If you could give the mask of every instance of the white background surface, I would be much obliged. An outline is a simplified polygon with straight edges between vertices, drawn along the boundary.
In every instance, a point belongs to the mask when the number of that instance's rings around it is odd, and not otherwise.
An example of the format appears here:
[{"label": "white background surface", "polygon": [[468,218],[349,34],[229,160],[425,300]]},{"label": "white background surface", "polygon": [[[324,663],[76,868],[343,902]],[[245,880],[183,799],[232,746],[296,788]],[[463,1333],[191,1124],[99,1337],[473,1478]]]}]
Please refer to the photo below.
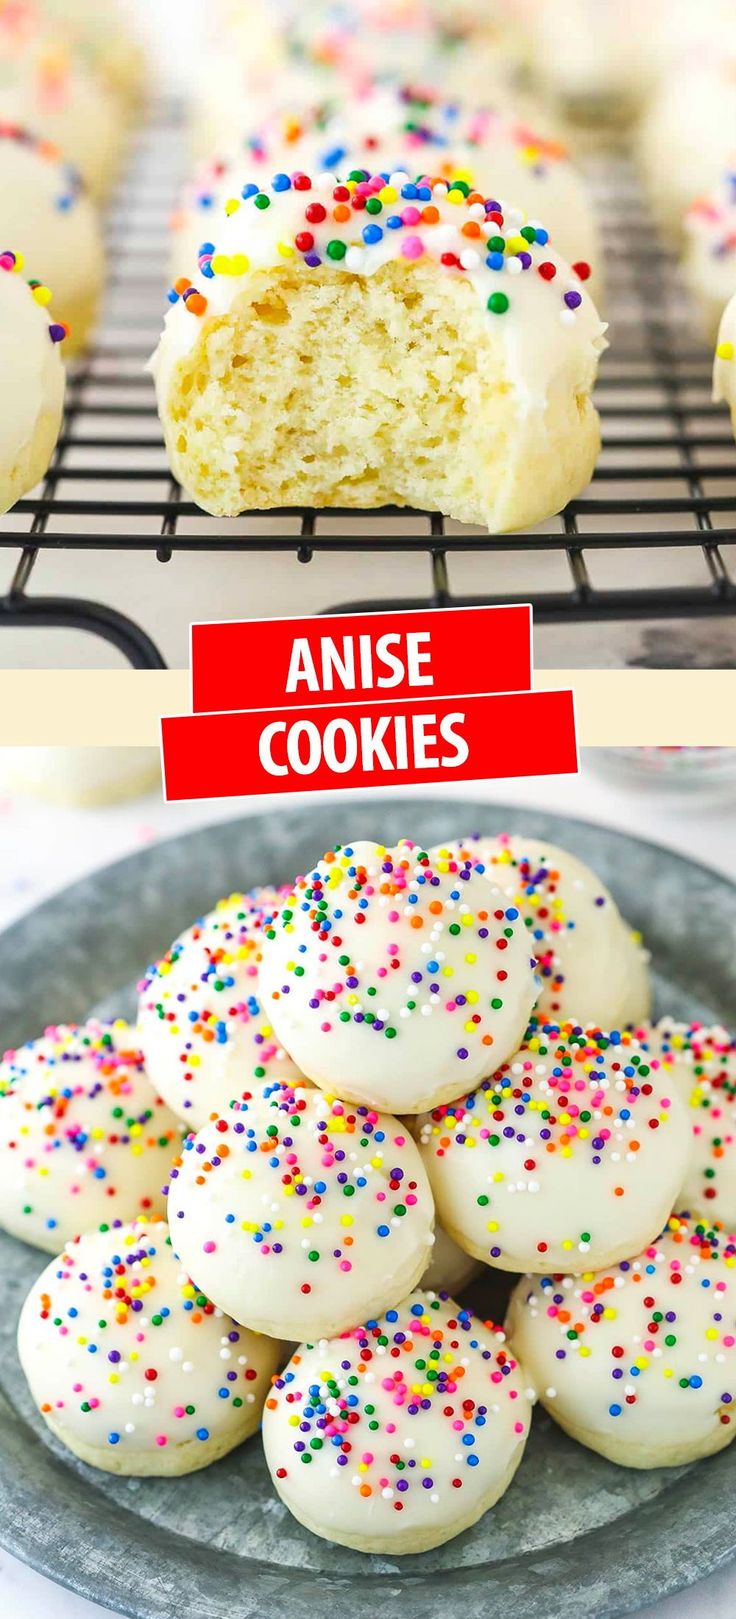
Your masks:
[{"label": "white background surface", "polygon": [[[212,821],[277,806],[277,799],[236,803],[165,806],[156,792],[130,803],[94,810],[57,809],[19,796],[7,781],[0,785],[0,927],[78,877],[151,842]],[[555,779],[482,785],[436,795],[448,798],[448,832],[453,829],[452,798],[459,796],[561,811],[644,836],[713,866],[736,880],[736,796],[676,795],[662,786],[633,789],[601,777],[595,755],[590,755],[578,780]],[[5,1553],[0,1553],[0,1586],[4,1619],[81,1619],[103,1619],[103,1610],[50,1584]],[[692,1591],[648,1609],[641,1619],[693,1619],[707,1613],[710,1619],[732,1619],[736,1609],[736,1567],[709,1579]],[[376,803],[376,831],[380,836],[380,797]],[[411,831],[411,809],[407,802],[407,833]],[[0,749],[0,782],[4,762]]]}]

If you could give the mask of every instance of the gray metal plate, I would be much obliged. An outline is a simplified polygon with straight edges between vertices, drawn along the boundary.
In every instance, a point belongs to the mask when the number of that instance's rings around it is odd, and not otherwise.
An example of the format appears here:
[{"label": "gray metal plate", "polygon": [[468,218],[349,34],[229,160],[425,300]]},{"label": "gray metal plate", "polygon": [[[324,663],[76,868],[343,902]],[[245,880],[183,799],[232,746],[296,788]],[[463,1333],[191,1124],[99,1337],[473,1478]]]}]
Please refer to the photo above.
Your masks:
[{"label": "gray metal plate", "polygon": [[[569,1441],[540,1413],[517,1478],[503,1501],[473,1530],[433,1552],[395,1562],[327,1545],[293,1522],[270,1486],[258,1438],[209,1470],[180,1480],[120,1480],[89,1469],[58,1446],[34,1411],[17,1362],[14,1327],[25,1290],[44,1265],[44,1256],[0,1234],[0,1542],[58,1583],[139,1619],[332,1619],[341,1619],[349,1607],[380,1609],[381,1619],[424,1619],[441,1611],[450,1619],[594,1619],[629,1612],[718,1568],[736,1553],[736,1449],[691,1468],[642,1473],[616,1468]],[[134,978],[193,919],[227,891],[291,878],[333,843],[363,836],[391,842],[405,834],[431,844],[456,832],[516,828],[569,847],[601,873],[632,923],[641,928],[653,953],[658,1011],[734,1022],[736,1015],[736,888],[723,878],[652,845],[564,818],[472,804],[382,800],[293,811],[232,822],[156,845],[70,888],[0,936],[0,1046],[14,1045],[53,1021],[83,1018],[92,1006],[130,1012]],[[502,1313],[507,1282],[489,1272],[469,1295],[484,1314]]]}]

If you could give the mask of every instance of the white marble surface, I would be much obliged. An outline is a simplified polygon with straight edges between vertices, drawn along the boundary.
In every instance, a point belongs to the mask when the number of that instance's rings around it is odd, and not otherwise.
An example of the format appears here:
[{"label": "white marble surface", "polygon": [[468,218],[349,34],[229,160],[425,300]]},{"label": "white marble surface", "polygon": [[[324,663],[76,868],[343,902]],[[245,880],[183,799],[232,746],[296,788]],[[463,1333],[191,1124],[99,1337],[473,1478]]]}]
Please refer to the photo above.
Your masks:
[{"label": "white marble surface", "polygon": [[[21,797],[7,783],[0,787],[0,928],[75,879],[150,842],[211,821],[276,807],[278,799],[167,807],[156,793],[135,802],[94,810],[58,809]],[[555,779],[479,785],[440,794],[448,798],[448,831],[452,825],[451,799],[457,796],[558,810],[643,836],[712,865],[736,880],[736,795],[675,794],[661,786],[633,789],[602,777],[589,757],[578,780]],[[106,1611],[59,1588],[21,1564],[8,1553],[0,1552],[0,1585],[5,1619],[86,1619],[102,1619]],[[689,1591],[646,1610],[640,1619],[694,1619],[707,1611],[710,1619],[732,1619],[736,1609],[736,1564]],[[410,832],[411,812],[407,802],[407,828]]]}]

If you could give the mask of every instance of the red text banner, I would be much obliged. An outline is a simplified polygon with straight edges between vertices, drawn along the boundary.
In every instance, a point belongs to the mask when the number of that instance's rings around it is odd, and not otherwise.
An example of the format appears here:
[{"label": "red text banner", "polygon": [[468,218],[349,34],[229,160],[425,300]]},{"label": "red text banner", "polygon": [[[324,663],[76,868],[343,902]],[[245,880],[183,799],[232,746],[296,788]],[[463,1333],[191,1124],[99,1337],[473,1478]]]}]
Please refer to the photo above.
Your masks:
[{"label": "red text banner", "polygon": [[328,706],[203,713],[162,719],[165,796],[169,801],[341,789],[371,789],[401,785],[575,773],[578,767],[572,692],[525,692],[461,697],[430,697],[401,703],[332,703]]},{"label": "red text banner", "polygon": [[315,705],[415,700],[436,693],[443,697],[463,693],[529,691],[532,681],[530,607],[504,606],[290,618],[192,625],[192,706],[195,713],[216,713],[226,704],[229,711]]}]

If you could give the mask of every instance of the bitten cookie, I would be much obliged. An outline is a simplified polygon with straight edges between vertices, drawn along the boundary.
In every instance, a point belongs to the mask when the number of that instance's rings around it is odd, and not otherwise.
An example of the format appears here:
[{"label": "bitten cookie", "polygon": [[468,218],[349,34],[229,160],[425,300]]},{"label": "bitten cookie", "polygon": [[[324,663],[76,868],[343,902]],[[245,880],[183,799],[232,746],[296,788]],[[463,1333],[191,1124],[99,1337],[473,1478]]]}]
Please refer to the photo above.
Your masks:
[{"label": "bitten cookie", "polygon": [[0,1225],[16,1237],[53,1253],[78,1233],[136,1217],[163,1214],[170,1163],[181,1144],[181,1125],[157,1094],[146,1071],[135,1030],[122,1022],[104,1024],[92,1021],[84,1025],[51,1027],[43,1036],[5,1055],[0,1063]]},{"label": "bitten cookie", "polygon": [[736,1433],[733,1411],[736,1383],[736,1247],[734,1239],[702,1222],[672,1216],[663,1235],[634,1258],[578,1278],[568,1276],[522,1277],[513,1296],[506,1327],[515,1353],[522,1357],[526,1374],[549,1413],[573,1438],[620,1465],[641,1468],[681,1465],[712,1454],[728,1445]]},{"label": "bitten cookie", "polygon": [[162,338],[153,361],[159,410],[172,470],[200,507],[219,516],[289,505],[372,507],[391,504],[434,510],[495,532],[523,528],[558,511],[589,483],[600,446],[599,419],[591,396],[606,333],[580,275],[549,246],[555,223],[527,225],[522,212],[502,209],[495,193],[458,182],[357,168],[340,180],[281,172],[260,183],[251,180],[231,199],[194,267],[175,284]]},{"label": "bitten cookie", "polygon": [[22,253],[0,249],[0,372],[5,380],[4,395],[0,413],[0,514],[5,513],[42,480],[48,470],[57,442],[62,420],[65,392],[65,374],[58,346],[67,335],[67,325],[50,318],[46,308],[52,295],[44,285],[25,282]]},{"label": "bitten cookie", "polygon": [[244,180],[261,174],[266,180],[276,171],[341,174],[366,164],[381,169],[430,172],[444,179],[490,186],[502,205],[524,210],[524,223],[554,220],[553,245],[568,262],[593,267],[588,292],[597,297],[603,250],[592,201],[583,178],[574,167],[562,142],[507,105],[485,105],[477,111],[438,92],[376,81],[356,90],[353,95],[286,110],[277,106],[260,127],[242,131],[236,156],[225,162],[210,156],[187,187],[174,223],[173,279],[191,270],[230,198],[239,196]]},{"label": "bitten cookie", "polygon": [[506,1491],[522,1458],[529,1429],[530,1406],[525,1377],[499,1328],[481,1321],[447,1297],[418,1291],[399,1307],[331,1342],[302,1346],[275,1381],[264,1412],[263,1435],[266,1458],[275,1487],[292,1514],[313,1533],[339,1544],[390,1555],[423,1551],[447,1541],[475,1523]]},{"label": "bitten cookie", "polygon": [[532,1028],[517,1054],[471,1095],[437,1109],[420,1121],[418,1139],[435,1198],[438,1219],[451,1236],[469,1253],[502,1270],[578,1272],[614,1263],[636,1251],[661,1230],[675,1203],[687,1171],[691,1147],[687,1110],[664,1063],[628,1034],[607,1036],[569,1023]]},{"label": "bitten cookie", "polygon": [[430,1255],[435,1208],[415,1141],[397,1119],[323,1095],[320,1091],[273,1083],[232,1105],[227,1114],[187,1140],[171,1175],[167,1212],[175,1248],[187,1268],[217,1304],[254,1330],[297,1341],[331,1336],[403,1299],[420,1280]]},{"label": "bitten cookie", "polygon": [[405,840],[393,850],[367,841],[341,847],[326,855],[307,877],[298,878],[281,912],[266,931],[261,976],[262,1001],[281,1040],[310,1080],[344,1097],[399,1114],[412,1114],[458,1095],[499,1066],[520,1045],[538,989],[525,930],[518,909],[468,864],[452,874],[438,870],[427,853]]},{"label": "bitten cookie", "polygon": [[300,1073],[277,1039],[262,1003],[258,981],[264,930],[272,921],[288,892],[263,889],[221,900],[215,909],[181,935],[158,964],[150,968],[142,984],[138,1015],[139,1036],[149,1071],[161,1093],[175,1113],[193,1129],[199,1129],[213,1114],[227,1110],[228,1104],[268,1079],[300,1080]]},{"label": "bitten cookie", "polygon": [[79,175],[52,144],[17,127],[0,123],[0,243],[11,243],[23,256],[26,276],[39,278],[53,288],[56,303],[70,329],[65,355],[82,350],[97,316],[104,278],[104,256],[100,221]]},{"label": "bitten cookie", "polygon": [[441,846],[432,852],[441,869],[452,869],[456,863],[475,862],[519,910],[526,926],[529,946],[535,956],[542,987],[536,1009],[537,1018],[557,1022],[568,1019],[610,1030],[646,1019],[650,1008],[648,961],[640,940],[622,918],[611,894],[593,871],[563,849],[525,836],[504,834],[494,837],[475,836]]},{"label": "bitten cookie", "polygon": [[736,1228],[736,1039],[725,1029],[663,1020],[654,1031],[654,1038],[660,1041],[665,1060],[671,1061],[673,1075],[688,1106],[693,1138],[690,1165],[677,1202],[679,1207],[719,1221],[730,1231]]},{"label": "bitten cookie", "polygon": [[18,1352],[33,1398],[52,1433],[73,1453],[92,1466],[117,1474],[173,1476],[199,1470],[222,1457],[257,1430],[269,1385],[281,1357],[281,1345],[248,1332],[219,1311],[193,1285],[174,1256],[165,1222],[140,1221],[80,1237],[47,1266],[28,1294],[19,1322]]}]

